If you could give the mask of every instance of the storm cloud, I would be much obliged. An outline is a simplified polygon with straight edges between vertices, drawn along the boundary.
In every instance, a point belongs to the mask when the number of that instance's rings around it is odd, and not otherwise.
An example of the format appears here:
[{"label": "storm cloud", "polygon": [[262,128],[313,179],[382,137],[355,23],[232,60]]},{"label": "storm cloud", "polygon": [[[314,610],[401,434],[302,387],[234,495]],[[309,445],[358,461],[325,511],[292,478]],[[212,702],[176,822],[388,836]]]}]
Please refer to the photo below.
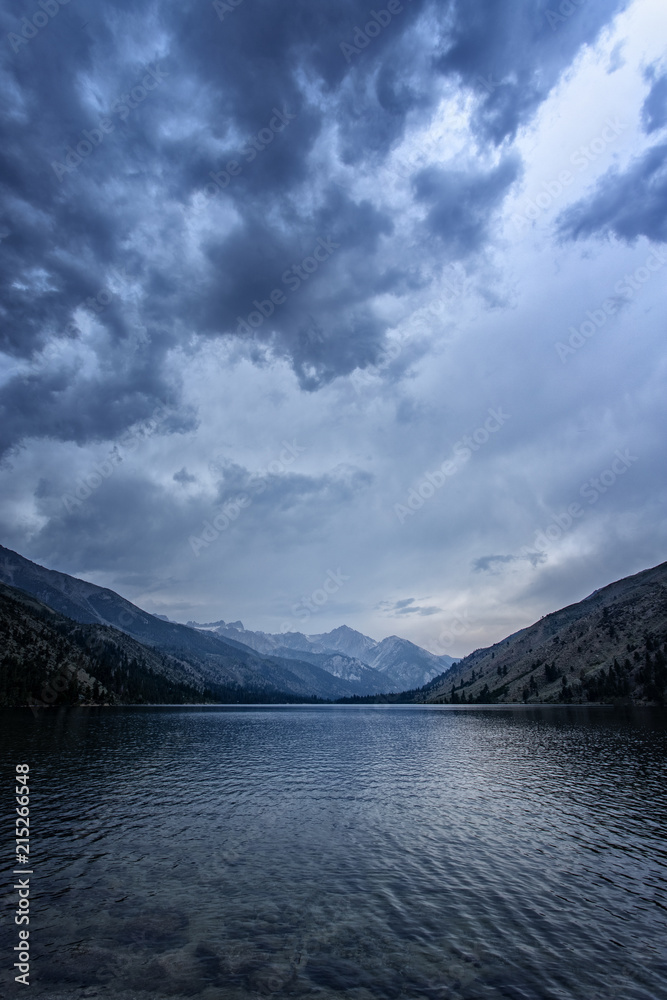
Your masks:
[{"label": "storm cloud", "polygon": [[[432,648],[465,603],[487,607],[486,624],[471,626],[465,642],[493,635],[577,588],[633,568],[664,528],[663,480],[654,460],[663,403],[654,383],[660,371],[660,279],[615,287],[667,239],[666,78],[658,44],[663,16],[651,0],[576,3],[406,0],[372,8],[360,0],[162,4],[55,0],[43,7],[11,2],[0,15],[3,38],[0,179],[0,437],[3,543],[57,568],[89,575],[178,618],[239,618],[274,631],[289,604],[345,560],[350,581],[323,612],[323,629],[345,617],[371,631],[392,615]],[[643,459],[589,514],[564,531],[559,554],[527,556],[536,536],[616,449],[629,444],[632,429]],[[512,419],[482,442],[487,412],[501,406]],[[515,582],[516,608],[498,611],[498,578]],[[628,122],[613,143],[595,152],[607,118]],[[554,346],[577,334],[582,342],[564,366]],[[631,338],[638,311],[644,319],[641,345]],[[460,442],[477,431],[480,443],[463,455]],[[418,496],[401,524],[392,512]],[[456,460],[440,486],[428,479]],[[218,533],[198,549],[190,540]]]},{"label": "storm cloud", "polygon": [[[426,122],[446,85],[470,88],[474,99],[473,128],[498,144],[528,119],[584,43],[589,43],[623,4],[587,4],[557,32],[547,19],[548,4],[522,3],[503,13],[493,3],[431,4],[414,0],[382,28],[361,1],[349,0],[329,10],[303,1],[285,6],[258,0],[226,9],[212,4],[63,6],[53,16],[6,6],[3,16],[5,39],[2,189],[7,236],[1,244],[4,304],[1,345],[9,356],[32,362],[36,369],[11,379],[2,394],[3,449],[36,434],[80,442],[114,436],[159,404],[178,403],[180,386],[164,369],[167,352],[194,337],[248,337],[247,319],[275,288],[287,297],[249,336],[289,358],[305,389],[378,362],[388,325],[375,306],[378,294],[400,294],[407,280],[392,206],[346,189],[337,176],[350,163],[367,175],[376,172],[403,137],[409,118]],[[448,261],[481,249],[487,232],[487,218],[519,171],[517,160],[506,160],[490,171],[425,171],[414,178],[415,197],[430,203],[427,228],[444,242]],[[340,244],[330,262],[286,286],[282,276],[311,255],[321,237]],[[378,27],[358,57],[348,63],[340,46],[370,21]],[[321,334],[308,335],[311,315]]]}]

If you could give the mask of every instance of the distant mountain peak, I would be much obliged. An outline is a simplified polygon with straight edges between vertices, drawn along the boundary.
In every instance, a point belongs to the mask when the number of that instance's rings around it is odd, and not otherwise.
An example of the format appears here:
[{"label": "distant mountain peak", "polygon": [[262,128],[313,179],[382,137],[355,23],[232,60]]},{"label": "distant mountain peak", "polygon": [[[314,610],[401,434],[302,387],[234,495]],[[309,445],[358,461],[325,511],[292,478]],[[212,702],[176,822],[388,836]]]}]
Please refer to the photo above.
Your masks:
[{"label": "distant mountain peak", "polygon": [[222,620],[214,622],[204,623],[200,623],[192,620],[186,621],[186,626],[193,628],[210,629],[220,627],[224,627],[226,623]]},{"label": "distant mountain peak", "polygon": [[[118,635],[117,642],[136,651],[136,658],[152,665],[163,676],[165,669],[174,681],[190,689],[219,691],[224,700],[241,701],[263,699],[283,701],[315,698],[333,699],[358,694],[361,674],[356,664],[337,663],[331,671],[318,663],[300,659],[298,652],[287,659],[268,650],[268,657],[247,644],[256,634],[245,632],[240,621],[233,623],[228,640],[222,626],[172,623],[143,610],[113,591],[43,567],[0,545],[0,584],[11,578],[13,587],[34,599],[74,625],[111,627]],[[367,678],[372,682],[372,693],[383,691],[384,677],[366,669]],[[8,640],[0,633],[0,646]]]},{"label": "distant mountain peak", "polygon": [[274,655],[291,659],[305,659],[321,666],[339,677],[342,670],[351,678],[358,676],[359,681],[386,692],[394,692],[419,687],[447,670],[453,661],[451,657],[443,656],[439,657],[411,642],[394,635],[378,641],[345,624],[323,633],[307,635],[299,631],[272,634],[257,630],[246,630],[240,620],[212,628],[211,624],[197,626],[203,630],[211,630],[224,639],[240,642],[264,655]]}]

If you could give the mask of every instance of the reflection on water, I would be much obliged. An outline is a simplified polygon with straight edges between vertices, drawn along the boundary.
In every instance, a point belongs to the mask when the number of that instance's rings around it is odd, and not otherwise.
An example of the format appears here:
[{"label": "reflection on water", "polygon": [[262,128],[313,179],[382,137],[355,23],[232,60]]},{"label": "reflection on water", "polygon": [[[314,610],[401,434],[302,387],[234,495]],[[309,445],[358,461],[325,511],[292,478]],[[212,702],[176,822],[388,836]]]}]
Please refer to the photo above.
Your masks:
[{"label": "reflection on water", "polygon": [[[667,997],[667,728],[660,712],[576,708],[471,710],[355,707],[81,710],[59,713],[2,712],[3,828],[11,851],[13,765],[27,761],[32,771],[32,995],[57,1000],[81,996],[152,1000],[165,997],[244,998],[264,995],[445,1000],[459,998],[648,1000]],[[8,982],[15,936],[12,891],[5,895],[0,941]]]}]

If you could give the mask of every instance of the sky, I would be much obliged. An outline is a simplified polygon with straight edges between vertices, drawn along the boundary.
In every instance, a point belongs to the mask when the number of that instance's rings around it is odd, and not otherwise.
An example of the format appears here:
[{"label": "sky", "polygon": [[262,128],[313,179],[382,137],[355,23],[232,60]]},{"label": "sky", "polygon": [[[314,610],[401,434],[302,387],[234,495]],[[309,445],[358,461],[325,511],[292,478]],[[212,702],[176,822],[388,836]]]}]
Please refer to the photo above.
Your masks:
[{"label": "sky", "polygon": [[344,623],[378,639],[394,634],[456,657],[491,643],[616,579],[667,560],[666,359],[667,230],[667,9],[661,0],[394,1],[375,8],[357,0],[240,0],[172,3],[10,0],[3,8],[0,198],[0,542],[42,564],[112,588],[144,608],[179,621],[242,620],[246,628],[319,633]]}]

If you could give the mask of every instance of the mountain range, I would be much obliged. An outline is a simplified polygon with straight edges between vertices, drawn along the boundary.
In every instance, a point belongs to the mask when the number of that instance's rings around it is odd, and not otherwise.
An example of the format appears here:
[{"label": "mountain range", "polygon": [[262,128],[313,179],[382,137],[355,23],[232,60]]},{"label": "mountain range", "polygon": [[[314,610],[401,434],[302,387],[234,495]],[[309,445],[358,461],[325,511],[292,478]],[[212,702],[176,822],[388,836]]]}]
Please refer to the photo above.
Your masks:
[{"label": "mountain range", "polygon": [[[0,545],[0,581],[7,587],[0,594],[0,636],[6,656],[5,671],[11,669],[13,677],[22,667],[42,685],[59,666],[53,659],[34,652],[45,647],[40,636],[51,611],[59,614],[58,629],[67,633],[66,623],[107,628],[106,639],[121,648],[128,635],[141,646],[128,651],[128,658],[165,683],[180,685],[194,693],[190,700],[328,700],[400,690],[396,678],[409,672],[412,657],[415,678],[421,683],[426,671],[431,678],[452,662],[449,657],[441,659],[406,641],[391,637],[381,671],[332,648],[306,642],[301,654],[287,642],[261,652],[242,640],[261,633],[246,633],[239,621],[229,630],[223,623],[201,626],[179,624],[148,613],[111,590],[43,567]],[[349,629],[348,648],[379,647],[383,645]],[[41,604],[38,610],[34,605],[30,613],[42,617],[37,625],[25,609],[16,609],[28,594]],[[95,672],[93,660],[86,665],[82,659],[81,669],[99,682],[100,690],[107,687]],[[23,616],[23,655],[12,638],[19,630],[17,616]],[[61,649],[63,662],[76,662],[78,656],[71,648]],[[82,690],[87,690],[85,680],[81,680]]]},{"label": "mountain range", "polygon": [[335,676],[358,684],[358,694],[394,693],[422,686],[449,669],[456,660],[448,655],[435,655],[407,640],[394,636],[376,641],[345,625],[326,633],[308,635],[297,631],[276,634],[247,630],[240,621],[228,623],[221,621],[202,624],[190,620],[187,625],[201,631],[209,631],[225,639],[240,642],[262,654],[278,656],[285,659],[305,660],[320,667]]},{"label": "mountain range", "polygon": [[142,610],[111,590],[45,568],[0,545],[0,706],[79,703],[90,704],[367,700],[440,704],[637,702],[664,704],[667,700],[667,562],[611,584],[484,649],[479,649],[457,662],[446,656],[439,657],[395,635],[378,642],[346,626],[321,634],[252,632],[239,621],[180,624]]}]

